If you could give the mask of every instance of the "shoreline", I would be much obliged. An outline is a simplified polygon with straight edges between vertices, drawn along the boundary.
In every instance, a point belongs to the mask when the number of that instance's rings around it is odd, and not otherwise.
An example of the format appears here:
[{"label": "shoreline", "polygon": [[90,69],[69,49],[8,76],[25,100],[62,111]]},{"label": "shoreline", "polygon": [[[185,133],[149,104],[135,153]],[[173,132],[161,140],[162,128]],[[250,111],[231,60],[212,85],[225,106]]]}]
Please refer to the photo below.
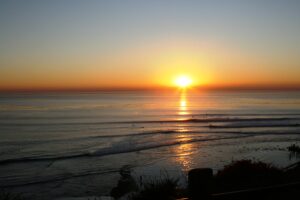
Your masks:
[{"label": "shoreline", "polygon": [[[89,176],[82,178],[78,177],[78,183],[82,183],[75,187],[80,187],[84,182],[88,183],[92,180],[91,177],[95,176],[95,179],[93,180],[95,187],[97,184],[99,189],[94,190],[96,193],[92,192],[88,194],[99,196],[103,196],[101,195],[108,196],[109,192],[116,184],[119,178],[118,169],[115,173],[106,175],[107,177],[106,179],[112,181],[111,177],[115,177],[113,182],[110,187],[107,187],[106,192],[100,192],[100,188],[104,186],[99,185],[104,179],[103,175],[97,175]],[[159,177],[161,174],[162,166],[164,166],[164,160],[153,163],[148,166],[139,166],[137,167],[133,166],[132,171],[134,177],[137,177],[134,179],[138,180],[140,176],[144,176],[146,179],[149,178]],[[268,149],[267,145],[263,144],[259,145],[265,148],[257,151],[259,154],[264,152],[268,152],[274,155],[278,162],[278,156],[281,155],[280,157],[285,157],[285,160],[291,160],[288,158],[289,154],[287,150],[276,150],[278,147],[275,142],[274,144],[269,144],[275,148]],[[180,171],[179,168],[165,168],[172,177],[178,177],[178,175],[182,176],[180,184],[181,186],[187,185],[186,179],[188,170],[185,173],[183,167]],[[60,185],[60,181],[56,182],[58,183],[53,182],[53,184],[46,183],[45,186],[41,185],[41,188],[46,187],[52,188],[54,193],[60,192],[58,190],[53,188],[57,184]],[[223,166],[232,161],[233,160],[229,160],[225,163],[220,163],[218,168],[216,164],[213,171],[215,172]],[[215,149],[221,148],[218,146],[212,146],[213,144],[207,146],[208,150],[212,147],[211,151],[219,151]],[[62,193],[65,189],[72,193],[70,190],[70,186],[65,185],[65,188],[60,189]],[[33,188],[37,188],[34,185],[27,187],[27,191],[31,192]],[[26,193],[21,187],[15,191],[22,191]],[[287,147],[287,144],[292,144],[292,142],[287,142],[283,146]],[[72,177],[70,184],[75,181]],[[134,156],[137,153],[128,153]],[[79,192],[78,195],[82,197],[82,193]],[[250,149],[246,151],[248,151],[253,153],[254,152]],[[224,148],[229,148],[225,144]],[[201,167],[209,167],[209,163],[208,165]],[[57,195],[49,195],[53,197]],[[299,158],[294,157],[294,160]],[[34,189],[38,191],[40,189]],[[38,200],[41,197],[37,197]],[[96,192],[97,190],[101,193]],[[68,181],[68,179],[66,183],[70,181]],[[277,164],[274,165],[278,166]],[[269,157],[270,158],[273,156]],[[253,159],[256,160],[258,159]]]}]

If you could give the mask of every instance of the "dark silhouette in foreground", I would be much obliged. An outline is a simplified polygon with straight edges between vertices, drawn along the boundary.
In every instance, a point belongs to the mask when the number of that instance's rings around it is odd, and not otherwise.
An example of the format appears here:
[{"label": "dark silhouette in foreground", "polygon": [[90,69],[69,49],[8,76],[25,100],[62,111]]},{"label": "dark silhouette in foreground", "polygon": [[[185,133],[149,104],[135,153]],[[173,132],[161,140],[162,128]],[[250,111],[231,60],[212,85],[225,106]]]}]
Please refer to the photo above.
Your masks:
[{"label": "dark silhouette in foreground", "polygon": [[3,191],[1,191],[0,194],[0,200],[25,200],[25,198],[24,198],[19,194],[13,194],[9,192]]},{"label": "dark silhouette in foreground", "polygon": [[[156,199],[160,200],[185,199],[214,199],[218,200],[233,199],[253,199],[257,198],[262,199],[288,199],[300,195],[300,163],[297,163],[289,167],[282,169],[266,163],[258,161],[246,160],[237,160],[225,166],[214,175],[213,174],[211,169],[207,168],[192,169],[189,173],[189,177],[188,188],[179,188],[177,179],[166,177],[153,181],[142,183],[138,189],[130,190],[131,194],[127,197],[132,200],[145,200]],[[112,190],[116,191],[118,187],[117,187]],[[121,192],[124,189],[119,188]]]},{"label": "dark silhouette in foreground", "polygon": [[214,183],[210,199],[253,199],[257,198],[262,199],[284,199],[293,197],[295,195],[300,195],[300,164],[298,163],[291,168],[281,169],[269,164],[258,161],[244,160],[238,160],[240,161],[235,161],[226,166],[216,174],[213,181]]},{"label": "dark silhouette in foreground", "polygon": [[142,189],[137,193],[136,193],[129,197],[129,199],[134,200],[154,200],[152,199],[161,200],[170,200],[175,199],[180,195],[180,191],[178,188],[178,179],[167,178],[165,179],[154,180],[144,184]]},{"label": "dark silhouette in foreground", "polygon": [[120,173],[121,177],[119,181],[117,186],[111,190],[111,196],[117,199],[118,198],[119,198],[130,192],[136,191],[138,186],[137,185],[134,179],[131,175],[131,171],[130,166],[125,166],[120,169]]},{"label": "dark silhouette in foreground", "polygon": [[[212,169],[208,168],[200,168],[191,170],[188,174],[188,188],[180,188],[178,184],[178,179],[166,175],[158,179],[145,181],[141,177],[138,183],[131,175],[131,166],[125,166],[120,169],[120,173],[121,177],[116,187],[112,189],[111,194],[115,199],[126,197],[131,200],[150,200],[154,199],[158,200],[189,199],[201,199],[224,200],[228,199],[232,200],[237,199],[250,200],[257,199],[290,199],[300,196],[300,161],[284,168],[279,168],[273,165],[258,161],[246,160],[234,161],[225,166],[214,175]],[[10,192],[0,191],[0,200],[26,200],[21,195],[8,193]],[[287,148],[291,153],[299,154],[300,147],[296,145],[292,145]]]}]

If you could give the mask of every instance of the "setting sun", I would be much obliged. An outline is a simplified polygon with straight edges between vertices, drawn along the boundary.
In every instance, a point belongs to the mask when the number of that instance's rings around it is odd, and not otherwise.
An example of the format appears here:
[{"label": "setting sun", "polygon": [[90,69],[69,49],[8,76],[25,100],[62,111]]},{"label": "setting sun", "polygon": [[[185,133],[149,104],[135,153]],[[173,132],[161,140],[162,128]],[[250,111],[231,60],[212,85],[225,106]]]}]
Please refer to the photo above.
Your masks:
[{"label": "setting sun", "polygon": [[191,85],[192,83],[192,81],[190,77],[182,75],[183,76],[178,76],[180,77],[176,78],[175,83],[178,87],[183,88],[185,88]]}]

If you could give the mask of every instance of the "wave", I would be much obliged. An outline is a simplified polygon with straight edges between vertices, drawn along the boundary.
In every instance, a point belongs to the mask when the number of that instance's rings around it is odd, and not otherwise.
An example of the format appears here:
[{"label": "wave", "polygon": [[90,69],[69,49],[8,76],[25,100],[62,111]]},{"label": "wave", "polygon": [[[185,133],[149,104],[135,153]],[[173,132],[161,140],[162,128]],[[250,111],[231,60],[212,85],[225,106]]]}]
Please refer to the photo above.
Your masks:
[{"label": "wave", "polygon": [[124,134],[105,135],[93,136],[93,138],[103,138],[120,137],[137,136],[141,136],[157,134],[171,134],[182,133],[182,131],[178,130],[157,130],[153,131],[148,131],[136,133]]},{"label": "wave", "polygon": [[238,124],[222,125],[209,125],[209,128],[214,129],[218,129],[235,128],[268,128],[289,127],[300,127],[300,124],[296,123],[297,124],[254,124],[256,125],[248,124]]},{"label": "wave", "polygon": [[[15,120],[55,120],[76,119],[81,119],[79,120],[86,119],[88,120],[93,119],[99,119],[100,117],[107,118],[107,114],[106,116],[84,116],[86,115],[80,116],[71,116],[73,115],[67,116],[25,116],[5,115],[0,115],[0,120],[6,120],[10,119]],[[200,117],[217,117],[215,116],[221,117],[219,116],[226,117],[237,117],[258,116],[300,116],[300,113],[250,113],[206,113],[202,114],[192,114],[193,116]],[[147,117],[155,117],[160,116],[162,115],[154,114],[145,114],[142,116]],[[164,116],[169,117],[171,117],[175,115],[168,114],[164,114]],[[113,118],[113,115],[109,116]]]},{"label": "wave", "polygon": [[71,155],[56,156],[38,157],[33,157],[35,156],[30,157],[14,158],[10,159],[0,160],[0,165],[12,164],[16,163],[37,162],[45,161],[52,162],[60,160],[72,159],[86,157],[99,157],[108,155],[117,154],[127,153],[157,148],[176,145],[183,144],[198,142],[205,141],[209,141],[229,139],[234,139],[252,136],[250,135],[244,135],[240,136],[231,136],[227,137],[209,138],[203,139],[205,138],[198,138],[186,140],[178,140],[162,142],[154,142],[146,144],[139,145],[137,144],[129,144],[123,145],[104,148],[99,149],[97,150],[80,153]]},{"label": "wave", "polygon": [[175,145],[192,143],[197,142],[213,141],[217,140],[234,139],[242,138],[246,137],[250,137],[252,135],[244,135],[240,136],[234,136],[224,137],[212,138],[208,138],[202,139],[204,138],[198,138],[186,140],[181,140],[169,141],[160,143],[154,142],[148,144],[144,144],[140,146],[135,146],[131,145],[125,146],[121,146],[118,148],[111,149],[111,148],[102,149],[91,152],[91,155],[96,156],[103,156],[112,154],[116,154],[133,152],[145,150],[162,147],[171,146]]},{"label": "wave", "polygon": [[242,118],[224,117],[210,118],[204,117],[202,118],[191,118],[179,120],[178,119],[162,120],[150,120],[130,121],[108,122],[83,122],[79,123],[75,122],[63,123],[32,123],[0,123],[0,126],[47,126],[68,125],[72,126],[77,125],[92,125],[111,124],[135,124],[146,123],[144,124],[151,123],[203,123],[224,122],[242,122],[263,121],[279,121],[296,120],[300,120],[300,118],[296,117],[274,117],[264,118],[260,117],[252,118]]},{"label": "wave", "polygon": [[184,126],[179,126],[175,129],[169,129],[145,131],[123,134],[111,134],[101,135],[81,136],[69,138],[48,139],[46,140],[41,139],[35,140],[31,140],[25,141],[27,140],[15,141],[0,141],[0,145],[17,145],[21,142],[23,146],[24,145],[53,143],[54,142],[72,142],[77,141],[107,138],[107,139],[111,138],[130,137],[138,137],[155,135],[162,134],[203,134],[212,133],[210,134],[220,133],[229,134],[227,133],[236,134],[240,134],[244,133],[240,130],[220,131],[214,131],[214,129],[223,129],[246,128],[288,128],[286,127],[295,128],[300,127],[300,123],[296,123],[288,121],[283,121],[278,120],[274,121],[237,121],[236,123],[224,124],[215,124],[211,123],[207,125],[187,125],[183,128],[208,128],[204,131],[189,130],[183,131],[181,128]]},{"label": "wave", "polygon": [[[232,139],[237,139],[246,137],[250,137],[258,135],[269,135],[292,134],[300,134],[300,129],[296,129],[292,130],[276,130],[254,131],[223,131],[203,132],[191,131],[181,132],[173,130],[150,132],[144,133],[147,134],[163,133],[166,134],[182,133],[187,134],[208,134],[206,133],[213,134],[235,134],[234,136],[230,136],[213,138],[194,138],[186,140],[160,141],[161,142],[154,141],[150,143],[141,143],[143,144],[135,143],[126,143],[122,145],[113,146],[105,148],[101,148],[96,150],[78,153],[78,154],[67,155],[57,156],[50,156],[38,157],[34,156],[30,157],[15,158],[0,160],[0,165],[11,164],[15,163],[38,162],[46,161],[51,162],[62,160],[79,158],[86,157],[98,157],[116,154],[128,153],[163,147],[189,143],[200,142],[221,140]],[[101,136],[95,136],[98,137],[103,137]]]},{"label": "wave", "polygon": [[300,120],[300,118],[284,117],[280,118],[200,118],[192,118],[180,120],[162,120],[144,121],[140,121],[122,122],[117,122],[120,123],[162,123],[176,123],[180,122],[193,123],[205,123],[224,122],[253,122],[258,121],[256,122],[263,121],[281,121],[296,120]]},{"label": "wave", "polygon": [[52,162],[50,161],[54,161],[66,159],[78,158],[80,157],[89,156],[89,153],[81,153],[77,154],[64,156],[58,156],[50,157],[52,156],[38,157],[33,156],[31,157],[13,158],[10,159],[0,160],[0,165],[12,164],[17,163],[35,162],[47,161]]},{"label": "wave", "polygon": [[142,146],[131,145],[125,146],[120,146],[117,148],[112,149],[111,147],[94,151],[91,152],[92,155],[103,156],[103,155],[114,154],[131,152],[136,151],[144,150],[166,146],[170,146],[174,145],[190,143],[196,142],[207,141],[219,140],[230,139],[237,139],[246,137],[250,137],[260,135],[271,135],[292,134],[300,134],[300,129],[296,129],[294,130],[276,130],[254,131],[219,131],[207,132],[191,131],[181,132],[175,131],[171,133],[198,134],[234,134],[234,135],[224,137],[210,138],[194,138],[187,140],[182,141],[178,140],[157,143],[156,141],[152,143],[147,144],[143,144]]},{"label": "wave", "polygon": [[74,178],[82,177],[86,176],[103,174],[114,173],[116,173],[120,171],[119,169],[111,169],[113,170],[99,171],[90,171],[73,174],[68,174],[70,173],[64,174],[60,174],[53,177],[46,178],[38,180],[35,179],[33,180],[21,183],[10,183],[4,182],[2,185],[0,182],[0,187],[3,188],[20,187],[37,184],[48,183],[58,181],[66,180]]},{"label": "wave", "polygon": [[[100,138],[112,138],[123,137],[142,136],[150,135],[163,134],[178,134],[183,132],[179,130],[155,130],[153,131],[147,131],[132,133],[126,134],[122,134],[104,135],[100,135],[84,136],[68,138],[59,139],[35,140],[31,140],[25,141],[27,140],[22,140],[21,143],[24,144],[24,141],[27,145],[31,144],[35,144],[59,142],[83,140],[95,139]],[[0,141],[0,144],[5,145],[13,145],[18,144],[21,142],[9,141]]]}]

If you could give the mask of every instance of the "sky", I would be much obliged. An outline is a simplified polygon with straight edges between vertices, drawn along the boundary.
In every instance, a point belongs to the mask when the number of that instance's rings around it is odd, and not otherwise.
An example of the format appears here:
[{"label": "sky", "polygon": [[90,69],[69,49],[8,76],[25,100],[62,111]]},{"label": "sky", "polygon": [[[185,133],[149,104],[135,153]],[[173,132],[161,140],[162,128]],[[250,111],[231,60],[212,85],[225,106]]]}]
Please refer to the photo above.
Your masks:
[{"label": "sky", "polygon": [[8,0],[0,0],[0,90],[33,89],[83,89],[144,88],[171,87],[176,76],[183,75],[190,76],[195,86],[200,87],[217,88],[266,87],[281,88],[300,87],[300,1],[294,0],[250,0],[129,0],[47,0],[28,0],[24,1]]}]

